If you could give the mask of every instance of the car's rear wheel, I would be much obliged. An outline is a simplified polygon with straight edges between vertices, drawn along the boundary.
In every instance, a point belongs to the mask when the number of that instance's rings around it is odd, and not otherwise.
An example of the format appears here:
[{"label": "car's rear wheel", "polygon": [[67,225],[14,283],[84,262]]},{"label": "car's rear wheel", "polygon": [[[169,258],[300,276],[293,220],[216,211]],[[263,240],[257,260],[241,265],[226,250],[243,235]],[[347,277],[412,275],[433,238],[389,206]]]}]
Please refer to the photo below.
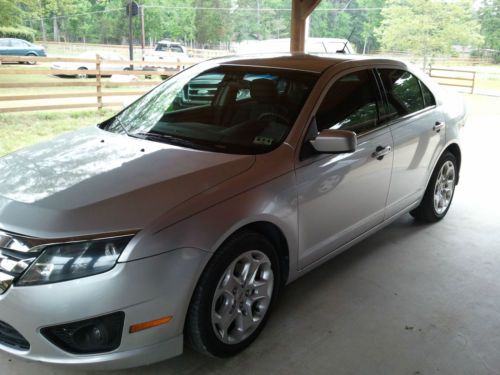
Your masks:
[{"label": "car's rear wheel", "polygon": [[80,67],[76,70],[81,71],[81,73],[79,73],[75,76],[80,79],[86,79],[88,77],[87,70],[89,70],[85,67]]},{"label": "car's rear wheel", "polygon": [[[34,61],[26,61],[25,63],[28,65],[34,65],[38,62]],[[37,55],[33,53],[30,53],[26,55],[27,57],[32,56],[34,57],[37,56]]]},{"label": "car's rear wheel", "polygon": [[277,295],[280,283],[279,263],[274,247],[266,238],[259,234],[251,231],[242,231],[229,239],[213,256],[202,275],[197,286],[191,301],[186,324],[186,334],[188,341],[194,349],[202,353],[220,357],[226,357],[237,354],[246,348],[257,337],[264,326],[269,315],[271,306]]},{"label": "car's rear wheel", "polygon": [[451,152],[446,152],[439,160],[434,170],[423,198],[419,206],[411,212],[412,216],[418,219],[429,222],[435,222],[440,220],[445,216],[449,209],[453,198],[458,175],[458,168],[455,156]]}]

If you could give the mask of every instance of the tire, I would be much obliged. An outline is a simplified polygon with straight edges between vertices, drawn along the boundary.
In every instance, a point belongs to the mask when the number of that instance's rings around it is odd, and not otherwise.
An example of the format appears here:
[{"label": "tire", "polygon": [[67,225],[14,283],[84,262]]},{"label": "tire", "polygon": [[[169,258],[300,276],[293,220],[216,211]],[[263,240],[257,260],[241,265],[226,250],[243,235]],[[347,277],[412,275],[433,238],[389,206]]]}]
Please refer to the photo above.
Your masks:
[{"label": "tire", "polygon": [[[191,347],[200,353],[222,358],[235,355],[242,351],[254,341],[264,327],[279,291],[280,283],[280,273],[278,257],[275,249],[267,238],[253,231],[242,231],[229,238],[212,257],[201,276],[192,298],[187,316],[185,333],[187,341]],[[252,290],[257,284],[258,292]],[[243,280],[247,281],[246,286],[242,286]]]},{"label": "tire", "polygon": [[[26,61],[25,64],[30,65],[36,65],[37,62],[35,61]],[[31,53],[30,53],[25,56],[32,56],[36,57],[38,55]]]},{"label": "tire", "polygon": [[80,79],[85,79],[89,76],[88,75],[86,72],[88,69],[85,67],[80,67],[76,70],[82,71],[82,73],[77,74],[76,77]]},{"label": "tire", "polygon": [[446,152],[441,157],[436,165],[421,202],[419,206],[410,212],[412,216],[419,220],[431,223],[441,220],[447,213],[451,205],[453,198],[459,170],[455,156],[451,152]]}]

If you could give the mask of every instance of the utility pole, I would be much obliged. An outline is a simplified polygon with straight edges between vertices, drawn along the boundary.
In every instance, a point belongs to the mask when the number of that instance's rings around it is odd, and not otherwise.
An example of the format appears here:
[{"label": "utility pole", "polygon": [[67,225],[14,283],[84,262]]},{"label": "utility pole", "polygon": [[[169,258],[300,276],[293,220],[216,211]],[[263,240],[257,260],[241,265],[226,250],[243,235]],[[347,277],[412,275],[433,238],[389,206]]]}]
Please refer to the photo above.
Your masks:
[{"label": "utility pole", "polygon": [[142,55],[142,59],[144,62],[145,46],[145,34],[144,15],[144,5],[141,5],[140,8],[140,13],[141,33],[141,45]]},{"label": "utility pole", "polygon": [[[128,5],[128,19],[129,35],[128,40],[129,38],[129,57],[130,61],[133,61],[133,49],[132,28],[132,21],[133,11],[132,6],[133,8],[133,1],[129,0]],[[130,65],[130,69],[133,70],[133,65],[132,62]]]}]

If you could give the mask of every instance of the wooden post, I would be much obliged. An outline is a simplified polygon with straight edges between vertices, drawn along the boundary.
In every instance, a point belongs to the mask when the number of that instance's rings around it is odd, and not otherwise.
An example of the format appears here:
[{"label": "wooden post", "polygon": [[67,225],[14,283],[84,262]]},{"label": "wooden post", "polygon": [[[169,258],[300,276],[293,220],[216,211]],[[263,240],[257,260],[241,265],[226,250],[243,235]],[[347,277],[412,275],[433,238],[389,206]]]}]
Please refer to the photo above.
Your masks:
[{"label": "wooden post", "polygon": [[306,21],[309,16],[312,12],[319,4],[322,0],[292,0],[291,29],[290,52],[305,52],[306,30]]},{"label": "wooden post", "polygon": [[96,76],[97,102],[98,110],[100,110],[103,108],[102,93],[101,71],[101,58],[97,53],[96,55],[96,68],[97,72]]},{"label": "wooden post", "polygon": [[472,85],[471,90],[471,94],[474,94],[475,85],[476,75],[476,71],[473,72]]}]

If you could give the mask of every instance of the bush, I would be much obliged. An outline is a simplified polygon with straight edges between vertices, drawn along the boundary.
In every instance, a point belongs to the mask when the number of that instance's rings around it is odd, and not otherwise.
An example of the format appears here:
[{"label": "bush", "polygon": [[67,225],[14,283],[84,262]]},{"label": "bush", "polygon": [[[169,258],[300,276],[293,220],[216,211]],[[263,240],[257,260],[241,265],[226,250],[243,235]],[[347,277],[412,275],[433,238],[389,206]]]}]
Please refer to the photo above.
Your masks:
[{"label": "bush", "polygon": [[32,42],[34,42],[34,31],[28,28],[24,28],[20,27],[21,28],[7,27],[0,27],[0,38],[16,38],[26,40]]}]

